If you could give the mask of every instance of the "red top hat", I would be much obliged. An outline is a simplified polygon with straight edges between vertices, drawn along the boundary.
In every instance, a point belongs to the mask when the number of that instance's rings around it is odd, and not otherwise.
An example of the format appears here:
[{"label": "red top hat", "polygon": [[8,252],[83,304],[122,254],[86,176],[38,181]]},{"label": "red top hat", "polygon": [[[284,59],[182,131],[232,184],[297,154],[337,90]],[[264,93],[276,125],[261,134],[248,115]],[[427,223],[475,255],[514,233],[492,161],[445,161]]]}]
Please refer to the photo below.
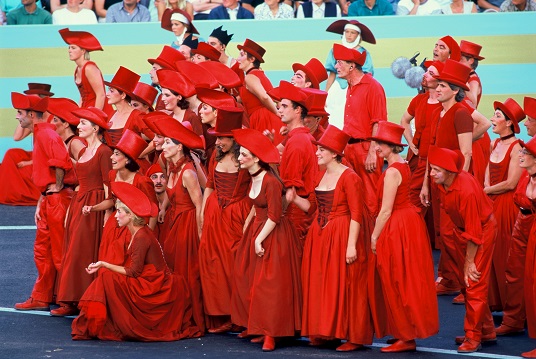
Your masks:
[{"label": "red top hat", "polygon": [[86,119],[96,125],[103,129],[107,130],[111,127],[108,121],[108,115],[101,110],[95,107],[90,107],[86,108],[82,108],[72,111],[72,113],[82,119]]},{"label": "red top hat", "polygon": [[501,110],[508,119],[512,121],[514,128],[514,133],[520,133],[519,121],[520,122],[525,119],[526,116],[523,110],[517,102],[511,98],[508,98],[502,103],[496,100],[493,104],[494,108]]},{"label": "red top hat", "polygon": [[450,51],[450,55],[449,58],[456,61],[460,61],[461,57],[461,53],[460,48],[457,42],[452,37],[447,35],[439,39],[442,41],[448,46]]},{"label": "red top hat", "polygon": [[103,51],[101,45],[95,36],[88,32],[82,31],[71,31],[67,28],[59,30],[60,35],[67,44],[71,45],[75,45],[87,51]]},{"label": "red top hat", "polygon": [[111,190],[116,198],[120,200],[125,206],[129,208],[132,213],[139,217],[154,217],[158,215],[158,208],[156,204],[150,200],[144,192],[133,185],[131,183],[115,181],[111,183]]},{"label": "red top hat", "polygon": [[176,140],[185,146],[190,149],[205,149],[205,142],[203,137],[198,135],[191,130],[186,127],[175,119],[171,117],[163,117],[153,122],[159,130],[158,132],[166,137],[168,137]]},{"label": "red top hat", "polygon": [[440,74],[442,70],[443,72],[444,66],[445,65],[443,62],[437,61],[428,60],[424,62],[424,66],[428,69],[429,67],[434,66]]},{"label": "red top hat", "polygon": [[387,121],[379,121],[378,124],[378,128],[376,136],[369,138],[374,141],[386,143],[397,146],[408,146],[402,143],[402,136],[404,132],[404,128],[400,125]]},{"label": "red top hat", "polygon": [[446,170],[450,172],[456,173],[460,173],[462,171],[464,163],[464,158],[461,152],[435,146],[429,146],[428,156],[428,160],[430,164],[437,166]]},{"label": "red top hat", "polygon": [[355,49],[350,49],[340,44],[334,44],[333,51],[334,58],[337,60],[342,60],[346,61],[353,62],[361,66],[363,66],[366,60],[366,53],[364,50],[362,53]]},{"label": "red top hat", "polygon": [[265,163],[280,163],[280,156],[279,152],[272,142],[267,137],[257,130],[245,128],[247,129],[240,129],[232,130],[232,134],[236,142],[241,146],[247,149],[255,156]]},{"label": "red top hat", "polygon": [[50,84],[34,83],[28,83],[28,87],[29,89],[24,91],[24,94],[30,95],[31,94],[45,96],[49,96],[49,97],[54,95],[54,93],[50,92],[51,86]]},{"label": "red top hat", "polygon": [[215,61],[219,61],[221,54],[219,51],[207,43],[205,42],[200,42],[198,45],[197,49],[190,50],[192,54],[197,54],[201,55],[210,60]]},{"label": "red top hat", "polygon": [[154,174],[159,173],[164,173],[163,169],[162,168],[159,163],[155,163],[148,168],[145,175],[148,177],[150,177]]},{"label": "red top hat", "polygon": [[50,98],[48,104],[47,112],[48,112],[64,121],[68,122],[71,125],[77,126],[81,120],[73,114],[72,111],[79,109],[78,104],[72,100],[67,98]]},{"label": "red top hat", "polygon": [[313,88],[318,89],[321,82],[325,81],[328,77],[327,72],[323,64],[316,58],[311,58],[309,62],[304,65],[298,63],[294,63],[292,67],[293,71],[295,72],[301,69],[306,75],[312,84]]},{"label": "red top hat", "polygon": [[184,76],[176,71],[163,69],[156,72],[161,87],[171,90],[177,93],[186,98],[190,97],[195,95],[195,88],[193,84]]},{"label": "red top hat", "polygon": [[241,129],[242,127],[243,109],[234,106],[232,107],[224,107],[218,108],[216,123],[215,128],[210,128],[207,132],[212,135],[219,137],[232,137],[233,135],[231,131],[237,129]]},{"label": "red top hat", "polygon": [[362,40],[371,44],[376,44],[376,41],[374,35],[368,27],[356,20],[338,20],[329,25],[326,31],[343,35],[344,33],[345,26],[348,24],[356,26],[360,31]]},{"label": "red top hat", "polygon": [[321,137],[318,141],[311,141],[315,144],[326,148],[333,152],[334,152],[341,156],[344,156],[344,150],[350,138],[350,136],[343,131],[336,127],[332,125],[328,125],[327,129],[326,129]]},{"label": "red top hat", "polygon": [[482,48],[482,46],[475,43],[464,40],[461,40],[460,45],[460,50],[461,54],[466,55],[470,57],[472,57],[478,60],[484,60],[485,58],[479,55]]},{"label": "red top hat", "polygon": [[203,84],[207,86],[212,89],[218,88],[218,82],[214,76],[199,65],[189,61],[179,61],[175,63],[176,70],[181,73],[185,77],[195,86]]},{"label": "red top hat", "polygon": [[281,80],[279,87],[275,88],[268,93],[272,98],[276,99],[280,98],[281,99],[287,99],[299,104],[307,108],[307,95],[299,88],[287,81]]},{"label": "red top hat", "polygon": [[524,141],[520,140],[519,141],[520,146],[524,148],[528,151],[529,151],[532,156],[536,157],[536,140],[534,137],[529,140],[529,141],[525,143]]},{"label": "red top hat", "polygon": [[265,54],[266,50],[258,44],[250,39],[246,39],[243,45],[237,45],[237,48],[246,52],[257,59],[260,63],[264,63],[263,57]]},{"label": "red top hat", "polygon": [[224,92],[210,89],[203,87],[196,87],[197,97],[201,102],[206,104],[216,109],[219,109],[223,107],[236,107],[236,102],[234,97]]},{"label": "red top hat", "polygon": [[158,92],[153,86],[146,84],[142,82],[138,82],[132,94],[132,99],[141,102],[150,107],[151,110],[154,110],[153,104],[158,94]]},{"label": "red top hat", "polygon": [[175,69],[174,65],[176,61],[186,60],[183,54],[169,46],[165,45],[163,48],[159,56],[155,59],[148,59],[148,61],[152,66],[155,62],[164,69]]},{"label": "red top hat", "polygon": [[536,119],[536,99],[527,96],[525,97],[524,98],[524,111],[526,115],[533,119]]},{"label": "red top hat", "polygon": [[133,160],[138,159],[141,154],[147,146],[147,142],[139,135],[133,131],[129,129],[125,129],[123,133],[121,138],[115,147],[117,149]]},{"label": "red top hat", "polygon": [[472,69],[465,65],[457,61],[451,59],[447,59],[443,69],[440,73],[436,78],[440,81],[444,81],[451,84],[458,86],[467,91],[469,91],[467,84]]},{"label": "red top hat", "polygon": [[156,134],[163,136],[162,132],[160,130],[155,124],[155,122],[162,118],[172,118],[172,117],[160,111],[156,111],[143,115],[142,119],[145,124],[146,124],[148,128]]},{"label": "red top hat", "polygon": [[15,109],[29,110],[31,111],[40,112],[44,113],[47,109],[48,105],[48,97],[42,98],[36,95],[26,95],[15,92],[11,92],[11,98],[12,104]]},{"label": "red top hat", "polygon": [[308,111],[308,116],[330,116],[325,110],[325,105],[327,97],[327,92],[321,90],[308,88],[303,88],[302,91],[308,96],[307,101],[307,105],[306,107]]},{"label": "red top hat", "polygon": [[164,30],[172,31],[172,20],[178,21],[186,25],[187,29],[186,32],[192,34],[199,34],[198,30],[194,27],[192,19],[190,15],[185,11],[178,9],[166,9],[162,15],[161,26]]},{"label": "red top hat", "polygon": [[218,83],[222,86],[227,89],[231,89],[239,87],[242,85],[242,81],[236,72],[235,72],[225,65],[217,61],[207,61],[197,64],[203,68],[208,72],[215,77]]},{"label": "red top hat", "polygon": [[113,78],[110,82],[104,81],[107,86],[112,87],[123,92],[132,97],[132,95],[137,84],[141,77],[134,72],[122,66],[120,66]]}]

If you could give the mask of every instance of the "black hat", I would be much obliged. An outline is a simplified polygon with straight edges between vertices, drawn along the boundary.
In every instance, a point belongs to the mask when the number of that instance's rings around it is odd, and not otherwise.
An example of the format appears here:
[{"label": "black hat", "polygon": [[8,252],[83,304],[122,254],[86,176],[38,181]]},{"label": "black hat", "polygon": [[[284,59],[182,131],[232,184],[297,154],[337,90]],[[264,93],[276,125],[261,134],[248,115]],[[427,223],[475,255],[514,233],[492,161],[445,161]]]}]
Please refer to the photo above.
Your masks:
[{"label": "black hat", "polygon": [[197,38],[195,39],[194,40],[192,34],[189,35],[183,39],[183,41],[182,45],[184,45],[190,47],[190,49],[197,49],[198,45],[199,42]]},{"label": "black hat", "polygon": [[221,43],[227,46],[234,34],[228,34],[226,30],[222,30],[222,26],[220,26],[212,31],[212,33],[208,36],[217,38]]}]

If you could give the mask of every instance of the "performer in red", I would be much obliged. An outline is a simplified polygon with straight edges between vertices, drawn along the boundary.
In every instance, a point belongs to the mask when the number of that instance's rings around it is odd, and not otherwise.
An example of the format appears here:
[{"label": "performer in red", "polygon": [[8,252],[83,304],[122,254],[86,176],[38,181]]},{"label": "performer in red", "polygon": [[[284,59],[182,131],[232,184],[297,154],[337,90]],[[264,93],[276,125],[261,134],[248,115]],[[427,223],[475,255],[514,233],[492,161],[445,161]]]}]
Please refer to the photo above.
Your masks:
[{"label": "performer in red", "polygon": [[275,338],[294,336],[296,332],[301,329],[301,309],[302,305],[299,256],[301,252],[292,223],[282,213],[282,183],[273,173],[268,164],[279,162],[279,153],[273,144],[262,133],[252,129],[233,130],[234,139],[241,145],[239,159],[241,168],[247,169],[253,178],[249,194],[253,207],[254,215],[249,224],[237,252],[235,268],[235,281],[249,283],[250,288],[245,297],[240,298],[240,302],[246,308],[246,322],[247,332],[251,335],[264,335],[263,351],[273,351],[275,347]]},{"label": "performer in red", "polygon": [[48,104],[47,112],[51,115],[49,122],[54,125],[56,131],[64,143],[70,156],[75,164],[81,153],[82,149],[86,148],[87,142],[77,135],[78,131],[77,127],[80,121],[78,117],[72,114],[72,111],[79,109],[78,105],[73,100],[66,98],[50,98]]},{"label": "performer in red", "polygon": [[12,92],[11,97],[12,105],[17,111],[16,117],[21,127],[33,132],[33,142],[34,150],[32,155],[33,167],[32,179],[41,193],[35,213],[36,237],[34,244],[34,259],[38,274],[31,296],[24,302],[15,304],[15,309],[22,310],[48,310],[53,298],[57,272],[61,271],[61,263],[63,254],[64,234],[64,224],[67,208],[72,196],[73,187],[76,182],[76,177],[72,168],[72,163],[65,146],[59,135],[54,131],[55,127],[47,122],[42,114],[47,110],[48,98],[41,98],[35,95],[28,95]]},{"label": "performer in red", "polygon": [[[161,166],[157,162],[148,169],[146,176],[152,181],[154,185],[154,189],[156,196],[158,202],[159,212],[165,212],[165,206],[168,199],[166,193],[167,182],[167,178]],[[164,244],[163,230],[163,226],[165,222],[165,218],[163,221],[158,221],[154,229],[154,233],[160,244],[162,248]]]},{"label": "performer in red", "polygon": [[[292,65],[292,69],[294,72],[290,82],[294,85],[300,88],[305,88],[320,89],[320,83],[328,79],[328,74],[323,64],[316,58],[312,58],[305,64],[295,63]],[[327,98],[327,92],[326,95]]]},{"label": "performer in red", "polygon": [[[160,90],[159,80],[156,72],[161,69],[175,70],[175,62],[182,60],[186,60],[183,54],[177,50],[167,45],[162,48],[161,52],[156,59],[151,58],[147,60],[152,66],[149,74],[151,78],[152,85]],[[157,98],[155,106],[155,110],[162,110],[166,108],[162,100],[162,94],[159,94]]]},{"label": "performer in red", "polygon": [[454,225],[454,236],[444,237],[443,246],[443,251],[452,258],[458,269],[458,286],[462,286],[462,291],[465,295],[465,312],[464,326],[465,336],[456,338],[457,343],[461,343],[458,352],[464,353],[477,351],[481,346],[481,342],[494,340],[495,336],[493,320],[487,301],[488,295],[488,284],[494,245],[497,232],[497,227],[493,212],[493,205],[475,178],[462,169],[464,160],[461,154],[445,148],[431,147],[428,157],[431,169],[430,176],[438,186],[442,206]]},{"label": "performer in red", "polygon": [[329,113],[325,112],[325,107],[327,96],[327,92],[312,88],[305,88],[301,90],[308,96],[306,104],[307,104],[307,115],[304,119],[304,126],[308,128],[311,135],[318,141],[324,133],[325,129],[328,125]]},{"label": "performer in red", "polygon": [[170,273],[162,254],[162,250],[152,231],[146,226],[144,218],[156,216],[157,208],[152,201],[148,199],[142,191],[125,182],[117,182],[110,185],[114,195],[118,200],[116,204],[117,211],[115,216],[119,226],[127,228],[132,238],[128,246],[128,255],[123,265],[116,265],[101,261],[89,263],[85,271],[90,275],[95,275],[101,269],[97,278],[84,294],[80,302],[81,313],[72,323],[72,340],[86,340],[97,338],[104,340],[170,341],[201,336],[202,332],[193,322],[190,296],[184,277]]},{"label": "performer in red", "polygon": [[155,101],[158,91],[152,86],[142,82],[138,82],[132,94],[130,103],[133,108],[136,109],[145,114],[154,111],[154,105]]}]

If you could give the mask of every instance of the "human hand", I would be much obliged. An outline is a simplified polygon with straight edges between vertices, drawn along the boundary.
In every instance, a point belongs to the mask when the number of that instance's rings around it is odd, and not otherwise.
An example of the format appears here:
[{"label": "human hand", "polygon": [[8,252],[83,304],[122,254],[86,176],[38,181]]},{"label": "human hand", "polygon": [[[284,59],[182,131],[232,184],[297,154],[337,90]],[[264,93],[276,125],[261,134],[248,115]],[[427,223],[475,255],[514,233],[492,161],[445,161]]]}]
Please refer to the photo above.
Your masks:
[{"label": "human hand", "polygon": [[105,267],[105,262],[101,261],[99,261],[95,263],[90,263],[86,269],[85,269],[88,274],[92,274],[98,271],[101,267]]},{"label": "human hand", "polygon": [[365,161],[365,168],[367,172],[372,172],[376,170],[377,162],[377,156],[376,152],[372,151],[369,151],[367,155],[367,157]]},{"label": "human hand", "polygon": [[356,261],[357,257],[357,251],[354,245],[350,247],[347,247],[346,256],[346,262],[347,264],[351,264]]},{"label": "human hand", "polygon": [[466,287],[470,287],[470,280],[473,282],[478,282],[481,276],[481,272],[478,271],[474,262],[475,261],[470,261],[466,260],[464,264],[464,279]]},{"label": "human hand", "polygon": [[22,162],[18,162],[17,165],[18,168],[22,168],[26,166],[28,166],[32,164],[32,161],[20,161]]},{"label": "human hand", "polygon": [[161,209],[159,212],[158,217],[158,222],[160,223],[164,223],[164,222],[166,211],[165,209]]},{"label": "human hand", "polygon": [[93,206],[86,205],[88,206],[83,206],[82,210],[82,214],[86,216],[90,214],[91,211]]},{"label": "human hand", "polygon": [[269,130],[264,130],[263,133],[271,142],[273,142],[275,137],[275,130],[272,129],[271,131]]},{"label": "human hand", "polygon": [[262,243],[255,241],[255,253],[260,257],[264,256],[265,252],[264,248],[262,247]]},{"label": "human hand", "polygon": [[377,238],[372,237],[371,240],[371,249],[373,253],[374,254],[376,255],[377,239]]}]

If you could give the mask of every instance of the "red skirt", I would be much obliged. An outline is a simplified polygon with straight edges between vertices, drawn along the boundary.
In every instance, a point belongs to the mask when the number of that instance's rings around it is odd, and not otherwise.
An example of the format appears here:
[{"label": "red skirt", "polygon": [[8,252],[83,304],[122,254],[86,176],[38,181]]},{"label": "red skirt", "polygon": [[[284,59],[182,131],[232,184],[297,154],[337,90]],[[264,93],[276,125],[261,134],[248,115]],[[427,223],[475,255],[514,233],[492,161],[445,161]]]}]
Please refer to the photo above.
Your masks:
[{"label": "red skirt", "polygon": [[536,303],[536,227],[534,224],[528,240],[525,265],[525,278],[524,282],[525,300],[526,305],[525,307],[527,319],[529,337],[536,338],[536,305],[533,304]]},{"label": "red skirt", "polygon": [[127,249],[131,239],[131,234],[127,227],[118,227],[116,217],[115,219],[116,210],[109,217],[104,226],[99,250],[98,259],[116,265],[122,265],[127,260]]}]

